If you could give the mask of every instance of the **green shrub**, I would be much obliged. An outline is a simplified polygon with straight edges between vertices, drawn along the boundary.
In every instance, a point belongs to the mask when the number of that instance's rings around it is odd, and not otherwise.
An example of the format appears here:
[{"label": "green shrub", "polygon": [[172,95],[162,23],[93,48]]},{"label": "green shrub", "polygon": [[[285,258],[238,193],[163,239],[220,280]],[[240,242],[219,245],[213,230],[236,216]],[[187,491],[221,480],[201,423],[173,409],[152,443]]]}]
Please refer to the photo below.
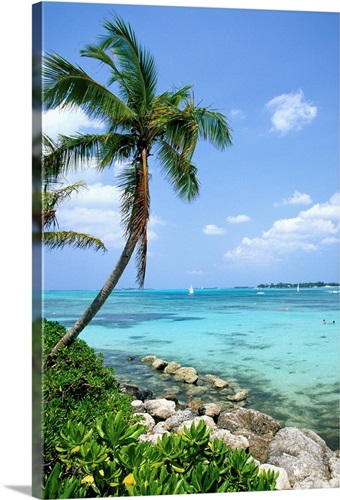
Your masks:
[{"label": "green shrub", "polygon": [[[54,346],[66,332],[65,328],[57,322],[44,321],[43,326],[43,409],[44,465],[45,472],[48,473],[52,470],[57,458],[56,444],[61,432],[68,432],[70,437],[71,429],[76,428],[79,434],[85,427],[97,432],[95,424],[97,418],[106,413],[116,413],[122,409],[126,420],[131,419],[130,406],[131,398],[119,392],[113,369],[104,367],[102,357],[98,354],[83,341],[78,338],[71,347],[60,349],[52,364],[48,361],[48,354]],[[72,421],[72,426],[68,427],[68,420]]]},{"label": "green shrub", "polygon": [[145,431],[145,427],[138,423],[131,426],[124,419],[123,411],[119,411],[115,416],[111,414],[98,419],[96,423],[97,433],[77,423],[69,421],[61,433],[58,445],[59,459],[52,472],[46,479],[44,494],[44,498],[68,498],[69,493],[75,498],[179,494],[252,491],[274,490],[278,473],[271,471],[259,473],[258,467],[248,453],[242,449],[232,451],[221,441],[217,439],[209,440],[210,431],[202,420],[197,427],[193,423],[190,429],[184,429],[181,435],[172,434],[165,435],[154,445],[149,442],[139,442],[140,435]]}]

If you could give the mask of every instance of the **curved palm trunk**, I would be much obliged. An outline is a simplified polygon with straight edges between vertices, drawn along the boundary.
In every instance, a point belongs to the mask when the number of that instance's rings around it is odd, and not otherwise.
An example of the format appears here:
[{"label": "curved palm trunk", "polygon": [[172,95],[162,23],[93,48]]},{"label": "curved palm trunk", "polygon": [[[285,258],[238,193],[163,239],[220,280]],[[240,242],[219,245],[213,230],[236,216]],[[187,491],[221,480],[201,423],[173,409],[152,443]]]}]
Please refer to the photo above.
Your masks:
[{"label": "curved palm trunk", "polygon": [[103,305],[115,287],[129,262],[136,246],[138,239],[138,234],[131,234],[128,239],[121,255],[115,267],[106,281],[104,285],[91,304],[73,326],[61,339],[55,346],[49,354],[49,358],[53,358],[61,346],[70,346],[76,339],[83,330],[90,322]]}]

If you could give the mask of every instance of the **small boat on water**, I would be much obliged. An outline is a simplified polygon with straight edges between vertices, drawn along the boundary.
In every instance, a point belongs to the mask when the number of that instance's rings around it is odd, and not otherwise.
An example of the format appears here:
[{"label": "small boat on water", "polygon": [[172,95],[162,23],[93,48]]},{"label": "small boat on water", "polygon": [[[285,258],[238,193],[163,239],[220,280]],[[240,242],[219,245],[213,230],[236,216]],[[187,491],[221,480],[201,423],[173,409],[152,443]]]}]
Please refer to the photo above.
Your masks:
[{"label": "small boat on water", "polygon": [[189,295],[193,295],[194,294],[194,290],[192,285],[191,284],[188,290]]},{"label": "small boat on water", "polygon": [[300,286],[298,283],[296,291],[298,293],[300,293]]}]

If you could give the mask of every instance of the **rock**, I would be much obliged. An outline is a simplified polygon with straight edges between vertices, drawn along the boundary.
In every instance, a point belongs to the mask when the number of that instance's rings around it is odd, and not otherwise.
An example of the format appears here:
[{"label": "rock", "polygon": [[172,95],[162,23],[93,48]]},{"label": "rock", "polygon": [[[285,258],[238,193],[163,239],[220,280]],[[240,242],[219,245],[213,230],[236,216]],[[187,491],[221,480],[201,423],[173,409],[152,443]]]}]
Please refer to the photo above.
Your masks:
[{"label": "rock", "polygon": [[275,466],[270,464],[263,464],[259,465],[259,473],[261,473],[261,471],[266,471],[271,470],[277,472],[279,472],[279,475],[276,481],[276,485],[275,489],[278,490],[287,490],[291,489],[290,483],[288,477],[286,470],[280,467]]},{"label": "rock", "polygon": [[173,374],[174,372],[180,368],[181,368],[181,365],[175,362],[171,362],[164,368],[164,372],[169,374]]},{"label": "rock", "polygon": [[222,412],[219,416],[217,421],[218,427],[229,430],[236,435],[242,435],[248,439],[250,451],[254,458],[258,459],[261,463],[265,463],[268,453],[268,447],[270,442],[281,427],[280,424],[271,417],[258,411],[238,407],[231,410]]},{"label": "rock", "polygon": [[[156,443],[157,445],[158,440],[162,439],[162,437],[164,433],[154,433],[150,432],[152,433],[143,434],[139,437],[139,441],[142,442],[150,442],[155,445]],[[167,434],[170,434],[168,431]]]},{"label": "rock", "polygon": [[202,386],[190,385],[187,390],[186,392],[187,396],[197,396],[206,393],[208,389],[206,388],[208,387]]},{"label": "rock", "polygon": [[160,371],[164,370],[164,369],[168,364],[169,363],[161,359],[157,358],[152,362],[152,369]]},{"label": "rock", "polygon": [[210,382],[211,382],[214,387],[219,388],[224,388],[228,386],[228,382],[214,375],[208,374],[204,377]]},{"label": "rock", "polygon": [[215,429],[216,425],[214,421],[211,417],[205,416],[198,416],[193,419],[194,420],[189,420],[185,421],[178,427],[176,431],[177,433],[181,433],[184,427],[185,427],[190,430],[192,423],[196,426],[200,423],[199,422],[203,420],[205,422],[206,426],[212,428],[210,429]]},{"label": "rock", "polygon": [[141,362],[149,364],[151,364],[158,358],[154,355],[150,355],[143,357],[141,360]]},{"label": "rock", "polygon": [[140,390],[137,386],[126,384],[125,383],[121,389],[121,392],[132,396],[138,399],[142,399],[140,398],[139,398],[138,394],[140,391]]},{"label": "rock", "polygon": [[193,401],[190,401],[189,406],[198,416],[199,412],[199,408],[203,406],[204,406],[205,403],[203,401],[199,400],[192,400]]},{"label": "rock", "polygon": [[142,401],[145,402],[146,400],[150,400],[154,398],[154,394],[151,390],[147,389],[138,389],[137,393],[137,397]]},{"label": "rock", "polygon": [[176,406],[178,403],[178,398],[176,394],[169,392],[165,392],[163,396],[164,398],[165,399],[175,402]]},{"label": "rock", "polygon": [[175,380],[180,381],[182,381],[189,384],[193,384],[197,381],[198,377],[198,375],[196,369],[192,367],[181,367],[174,372],[174,376]]},{"label": "rock", "polygon": [[203,405],[198,408],[198,414],[201,415],[205,415],[209,416],[213,418],[218,417],[221,412],[221,407],[216,404],[212,403],[208,403]]},{"label": "rock", "polygon": [[250,390],[244,389],[234,394],[236,395],[228,396],[227,395],[227,399],[230,401],[235,402],[239,402],[244,400],[247,398],[249,391]]},{"label": "rock", "polygon": [[163,426],[166,430],[171,431],[173,431],[181,425],[184,421],[193,420],[197,415],[191,409],[187,408],[188,409],[176,411],[176,413],[172,416],[168,418],[164,423],[163,421]]},{"label": "rock", "polygon": [[218,420],[218,424],[221,428],[225,428],[235,432],[249,431],[257,435],[265,435],[270,434],[275,435],[281,427],[280,424],[271,417],[265,414],[255,410],[240,408],[234,408],[233,410],[227,411],[221,413]]},{"label": "rock", "polygon": [[296,482],[294,485],[293,489],[296,490],[316,489],[329,488],[331,484],[327,481],[325,481],[315,477],[307,477],[302,481]]},{"label": "rock", "polygon": [[153,429],[155,427],[156,423],[153,417],[148,413],[138,413],[138,412],[134,414],[136,415],[140,415],[142,417],[140,420],[140,424],[143,425],[147,426],[149,430]]},{"label": "rock", "polygon": [[223,441],[227,446],[234,450],[237,448],[242,448],[246,450],[249,448],[249,443],[248,439],[243,436],[234,435],[229,431],[225,429],[213,429],[210,435],[210,440],[216,438]]},{"label": "rock", "polygon": [[331,478],[336,478],[340,479],[340,459],[335,456],[334,456],[332,457],[331,457],[328,464],[331,476]]},{"label": "rock", "polygon": [[161,399],[149,400],[145,402],[144,407],[147,412],[153,417],[160,420],[165,420],[172,416],[176,411],[176,406],[174,402],[163,398]]},{"label": "rock", "polygon": [[144,405],[143,401],[139,400],[133,400],[131,403],[131,405],[133,413],[137,412],[140,413],[144,412]]},{"label": "rock", "polygon": [[[308,488],[325,487],[327,481],[329,486],[329,481],[335,477],[337,467],[336,458],[334,454],[320,437],[312,431],[305,429],[300,429],[287,427],[280,430],[275,436],[269,446],[269,451],[267,463],[282,467],[287,471],[288,476],[291,486],[297,489],[302,488]],[[333,477],[329,464],[332,464],[334,475]],[[322,481],[316,481],[317,479]]]}]

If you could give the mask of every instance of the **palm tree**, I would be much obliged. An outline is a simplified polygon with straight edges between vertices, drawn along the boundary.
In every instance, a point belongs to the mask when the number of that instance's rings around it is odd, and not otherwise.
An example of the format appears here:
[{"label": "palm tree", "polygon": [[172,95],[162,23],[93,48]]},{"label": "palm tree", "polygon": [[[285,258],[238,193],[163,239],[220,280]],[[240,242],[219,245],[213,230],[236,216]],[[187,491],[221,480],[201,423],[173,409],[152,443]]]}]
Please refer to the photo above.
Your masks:
[{"label": "palm tree", "polygon": [[58,221],[56,215],[56,209],[59,204],[66,199],[70,198],[74,192],[78,193],[82,188],[86,190],[87,186],[83,181],[79,181],[71,185],[62,186],[58,189],[49,189],[45,186],[42,195],[42,216],[44,229],[42,243],[49,249],[61,249],[67,246],[72,246],[76,249],[83,249],[92,248],[96,251],[100,250],[105,251],[107,250],[104,244],[100,239],[88,234],[77,232],[72,230],[64,231],[57,230],[58,226]]},{"label": "palm tree", "polygon": [[59,107],[70,108],[80,107],[90,118],[101,120],[106,126],[106,132],[102,134],[78,134],[70,137],[60,136],[61,145],[52,155],[50,159],[56,174],[60,168],[67,173],[71,168],[76,169],[95,157],[99,171],[119,160],[127,164],[120,177],[122,220],[125,230],[126,242],[120,258],[104,285],[90,306],[54,348],[49,355],[54,356],[61,345],[68,346],[72,343],[100,309],[116,285],[136,249],[137,282],[140,287],[144,285],[147,251],[147,228],[149,217],[150,196],[149,191],[149,159],[151,152],[155,153],[163,173],[181,199],[191,201],[199,194],[199,182],[197,178],[197,168],[193,162],[193,155],[199,139],[208,140],[221,151],[231,145],[231,133],[226,119],[219,111],[195,105],[191,85],[156,94],[157,73],[154,59],[149,52],[139,45],[132,27],[115,14],[112,21],[106,20],[103,25],[105,32],[99,44],[87,45],[81,52],[81,56],[95,59],[108,69],[109,78],[107,86],[95,81],[79,66],[73,65],[55,53],[47,54],[44,60],[43,100],[46,109]]},{"label": "palm tree", "polygon": [[34,211],[34,214],[41,233],[42,227],[44,228],[42,242],[47,249],[61,249],[67,246],[72,246],[76,249],[84,249],[91,248],[96,251],[100,250],[107,251],[106,247],[100,239],[88,234],[77,232],[72,230],[64,231],[57,230],[59,226],[56,214],[57,208],[59,204],[68,199],[75,193],[79,193],[82,190],[87,189],[87,185],[81,180],[71,185],[62,185],[57,189],[53,187],[56,183],[60,184],[53,174],[53,166],[50,162],[51,153],[57,149],[58,145],[47,135],[43,134],[42,139],[44,154],[43,158],[44,184],[43,189],[33,193],[33,202],[38,201],[35,206],[40,206],[42,209]]}]

